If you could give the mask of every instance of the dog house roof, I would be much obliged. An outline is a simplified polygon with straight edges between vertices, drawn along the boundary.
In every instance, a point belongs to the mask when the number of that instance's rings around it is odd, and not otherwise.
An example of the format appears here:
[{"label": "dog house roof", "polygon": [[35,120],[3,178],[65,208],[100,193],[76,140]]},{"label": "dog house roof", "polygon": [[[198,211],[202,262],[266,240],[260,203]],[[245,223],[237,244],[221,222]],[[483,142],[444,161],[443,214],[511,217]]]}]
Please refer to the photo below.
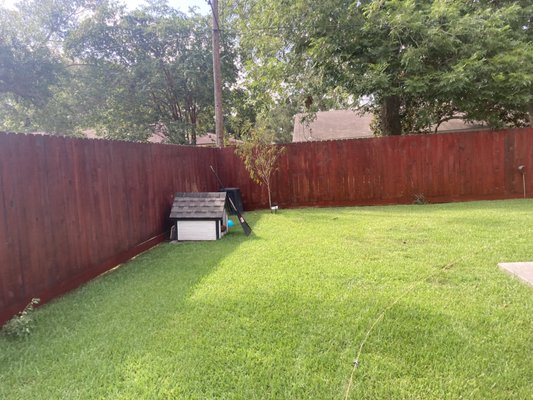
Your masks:
[{"label": "dog house roof", "polygon": [[199,192],[195,193],[176,193],[170,215],[170,218],[175,219],[216,219],[223,218],[224,212],[226,205],[226,192]]}]

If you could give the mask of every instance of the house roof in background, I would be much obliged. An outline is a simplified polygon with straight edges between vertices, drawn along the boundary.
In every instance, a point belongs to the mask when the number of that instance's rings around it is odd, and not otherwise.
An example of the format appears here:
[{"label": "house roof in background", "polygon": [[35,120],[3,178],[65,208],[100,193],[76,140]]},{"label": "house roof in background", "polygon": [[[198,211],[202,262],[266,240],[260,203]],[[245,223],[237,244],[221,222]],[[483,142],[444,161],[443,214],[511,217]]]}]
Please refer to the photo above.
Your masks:
[{"label": "house roof in background", "polygon": [[316,118],[309,123],[300,121],[307,114],[297,114],[294,121],[293,142],[300,142],[356,138],[372,137],[373,135],[370,126],[372,119],[372,114],[366,113],[362,115],[350,110],[334,110],[330,111],[322,111],[316,113]]},{"label": "house roof in background", "polygon": [[[216,134],[214,133],[207,133],[205,134],[197,137],[197,145],[200,146],[216,146]],[[231,137],[224,137],[229,144],[230,145],[235,145],[239,143],[242,143],[242,141]]]},{"label": "house roof in background", "polygon": [[[301,142],[361,138],[374,137],[370,127],[372,121],[373,115],[369,113],[360,114],[350,110],[333,110],[329,111],[317,112],[315,119],[308,123],[301,120],[307,114],[297,114],[294,121],[293,142]],[[473,130],[486,129],[486,127],[478,123],[468,123],[460,118],[456,118],[442,123],[438,128],[438,132],[466,131]]]},{"label": "house roof in background", "polygon": [[[87,129],[83,131],[82,130],[80,135],[74,136],[78,138],[93,139],[106,139],[106,138],[98,135],[94,129]],[[153,133],[147,140],[147,142],[152,143],[164,143],[165,137],[159,133]],[[31,132],[27,132],[27,134],[37,135],[54,136],[71,136],[66,134],[59,134],[57,135],[42,131],[35,131]]]},{"label": "house roof in background", "polygon": [[175,196],[170,215],[170,218],[175,219],[214,219],[223,218],[227,195],[226,192],[204,192],[190,193],[178,192]]},{"label": "house roof in background", "polygon": [[[216,135],[213,133],[207,133],[197,137],[197,146],[210,147],[208,146],[216,147]],[[165,143],[165,136],[158,132],[154,132],[147,140],[147,142],[152,143]],[[81,132],[82,138],[93,139],[102,139],[103,137],[97,135],[95,129],[88,129]],[[241,143],[243,141],[230,137],[226,137],[226,140],[229,145],[235,145]],[[40,135],[53,135],[47,132],[39,131],[33,132],[28,132],[28,134]]]}]

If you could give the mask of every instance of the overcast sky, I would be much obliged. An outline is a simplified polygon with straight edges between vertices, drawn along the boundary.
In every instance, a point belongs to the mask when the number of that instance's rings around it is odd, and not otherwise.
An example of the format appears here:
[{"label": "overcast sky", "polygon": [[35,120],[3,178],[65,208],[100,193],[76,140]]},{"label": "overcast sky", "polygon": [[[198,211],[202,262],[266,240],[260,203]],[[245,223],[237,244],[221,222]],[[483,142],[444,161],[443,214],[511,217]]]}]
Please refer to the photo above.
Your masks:
[{"label": "overcast sky", "polygon": [[[175,8],[185,12],[187,12],[190,6],[198,6],[198,11],[202,14],[208,14],[210,10],[209,6],[206,0],[168,0],[168,4]],[[144,4],[144,0],[122,0],[123,3],[127,4],[130,9],[133,9],[142,4]],[[18,1],[16,0],[0,0],[0,4],[4,6],[11,7]]]},{"label": "overcast sky", "polygon": [[[182,11],[188,11],[189,7],[193,6],[197,6],[201,14],[207,14],[210,9],[208,4],[206,0],[168,0],[168,4],[175,8],[176,8]],[[139,5],[145,2],[142,0],[121,0],[125,3],[131,8],[135,8]]]}]

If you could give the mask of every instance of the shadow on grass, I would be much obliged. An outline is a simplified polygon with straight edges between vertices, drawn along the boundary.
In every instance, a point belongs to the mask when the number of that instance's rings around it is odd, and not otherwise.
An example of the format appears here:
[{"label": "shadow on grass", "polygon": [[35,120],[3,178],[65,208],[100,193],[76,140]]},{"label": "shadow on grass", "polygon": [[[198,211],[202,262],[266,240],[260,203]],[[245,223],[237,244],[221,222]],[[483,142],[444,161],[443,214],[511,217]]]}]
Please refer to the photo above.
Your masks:
[{"label": "shadow on grass", "polygon": [[[0,398],[92,398],[113,397],[113,393],[119,393],[123,385],[131,385],[135,379],[143,380],[142,376],[149,375],[152,366],[144,363],[147,348],[153,349],[154,338],[172,322],[185,306],[186,300],[202,280],[218,268],[222,260],[230,255],[244,242],[262,240],[255,235],[246,238],[238,226],[221,240],[206,242],[181,242],[177,244],[164,243],[144,253],[117,269],[98,278],[36,310],[35,314],[35,328],[30,337],[24,340],[11,340],[0,335]],[[253,226],[261,216],[255,215],[248,221]],[[24,369],[31,372],[31,378],[23,373]],[[160,351],[164,354],[166,350],[162,342]]]},{"label": "shadow on grass", "polygon": [[[390,298],[383,297],[368,307],[369,299],[356,296],[344,300],[338,297],[324,297],[310,293],[296,293],[292,290],[246,290],[237,286],[230,288],[224,297],[207,281],[190,296],[182,309],[176,311],[168,325],[155,333],[151,341],[138,353],[130,353],[122,371],[126,380],[120,392],[132,395],[136,388],[151,396],[176,396],[180,398],[240,398],[253,399],[342,398],[351,372],[353,358],[362,339],[374,320],[389,303]],[[383,399],[396,398],[459,398],[472,394],[471,398],[489,398],[492,390],[505,393],[508,379],[517,382],[517,373],[527,373],[526,352],[520,356],[525,366],[509,375],[499,368],[499,364],[516,362],[516,354],[510,353],[513,343],[509,335],[490,341],[483,338],[501,334],[495,329],[478,329],[484,322],[484,316],[468,315],[457,318],[431,308],[405,302],[394,306],[371,334],[363,353],[351,398]]]},{"label": "shadow on grass", "polygon": [[[349,241],[340,242],[338,224],[329,224],[326,229],[315,220],[337,215],[337,210],[299,210],[292,215],[252,213],[246,217],[257,232],[248,239],[238,230],[218,242],[169,244],[159,246],[120,269],[39,310],[37,331],[29,340],[12,344],[0,341],[0,398],[18,399],[59,398],[250,399],[343,398],[357,348],[372,322],[412,281],[426,277],[416,275],[416,262],[402,262],[400,255],[409,255],[407,244],[424,238],[402,231],[408,243],[397,242],[399,222],[384,228],[395,233],[392,237],[378,229],[364,241],[364,228],[372,221],[375,208],[367,208],[365,218],[359,218],[360,209],[341,211],[353,216],[341,221],[343,237],[349,234]],[[506,303],[530,303],[530,292],[487,289],[487,274],[481,276],[480,289],[464,286],[451,274],[429,279],[389,311],[370,337],[362,357],[352,398],[505,398],[508,382],[512,382],[519,397],[530,393],[530,321],[519,315],[528,307],[495,308],[490,305],[507,295]],[[422,247],[414,257],[433,251],[432,261],[440,247]],[[363,262],[352,264],[353,259],[367,255]],[[375,243],[369,240],[377,235],[384,237]],[[505,363],[499,370],[495,360]],[[376,250],[365,253],[364,247]]]}]

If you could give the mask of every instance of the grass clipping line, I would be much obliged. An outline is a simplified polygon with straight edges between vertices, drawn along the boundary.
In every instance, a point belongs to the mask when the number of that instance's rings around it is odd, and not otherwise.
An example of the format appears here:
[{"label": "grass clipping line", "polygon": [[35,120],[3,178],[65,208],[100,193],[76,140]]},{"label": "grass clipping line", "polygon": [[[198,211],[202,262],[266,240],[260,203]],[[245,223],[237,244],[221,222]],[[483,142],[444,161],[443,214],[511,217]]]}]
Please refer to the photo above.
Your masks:
[{"label": "grass clipping line", "polygon": [[360,363],[360,358],[364,347],[368,339],[375,328],[383,319],[386,313],[391,309],[403,298],[418,286],[428,279],[442,272],[450,269],[458,263],[474,256],[480,253],[489,247],[499,243],[504,239],[502,239],[494,243],[488,244],[475,251],[472,253],[458,257],[443,266],[436,271],[429,273],[419,280],[415,282],[410,286],[384,309],[373,322],[370,326],[363,339],[353,362],[353,366],[348,383],[344,398],[344,400],[347,400],[349,397],[356,371],[359,367]]}]

